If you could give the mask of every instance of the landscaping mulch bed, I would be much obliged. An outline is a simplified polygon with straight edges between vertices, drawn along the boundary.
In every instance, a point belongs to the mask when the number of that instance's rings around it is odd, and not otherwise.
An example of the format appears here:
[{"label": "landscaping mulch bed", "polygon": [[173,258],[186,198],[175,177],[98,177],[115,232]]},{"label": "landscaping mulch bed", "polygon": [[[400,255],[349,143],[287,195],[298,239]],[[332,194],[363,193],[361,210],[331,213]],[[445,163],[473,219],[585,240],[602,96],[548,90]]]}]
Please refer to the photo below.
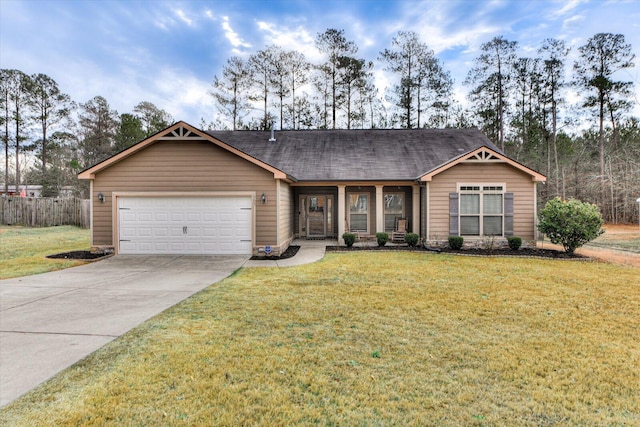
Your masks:
[{"label": "landscaping mulch bed", "polygon": [[96,260],[110,256],[112,255],[108,253],[99,252],[83,251],[73,251],[69,252],[61,253],[57,254],[49,255],[45,258],[56,259],[63,259],[86,260]]},{"label": "landscaping mulch bed", "polygon": [[[551,249],[521,248],[517,250],[512,250],[508,248],[480,249],[482,248],[465,248],[458,250],[453,250],[449,248],[439,248],[440,253],[471,256],[509,256],[547,258],[556,259],[566,259],[587,260],[591,258],[576,253],[570,254],[563,251],[559,251]],[[354,246],[350,247],[342,246],[327,246],[326,249],[329,252],[373,251],[403,251],[426,252],[435,252],[434,249],[426,249],[422,247],[394,246],[385,246],[381,247],[373,245],[371,246]]]},{"label": "landscaping mulch bed", "polygon": [[260,256],[253,256],[249,259],[254,260],[273,260],[273,261],[285,259],[295,256],[300,248],[300,246],[289,246],[287,250],[285,252],[278,256],[266,256],[268,255]]}]

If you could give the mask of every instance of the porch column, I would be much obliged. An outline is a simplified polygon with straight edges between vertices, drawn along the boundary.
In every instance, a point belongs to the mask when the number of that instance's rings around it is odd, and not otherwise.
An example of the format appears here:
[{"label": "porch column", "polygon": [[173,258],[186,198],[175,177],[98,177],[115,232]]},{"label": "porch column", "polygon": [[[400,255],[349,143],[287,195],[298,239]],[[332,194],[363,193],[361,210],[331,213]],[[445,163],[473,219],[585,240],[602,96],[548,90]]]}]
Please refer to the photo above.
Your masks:
[{"label": "porch column", "polygon": [[376,232],[385,232],[384,208],[383,185],[376,185]]},{"label": "porch column", "polygon": [[421,205],[420,196],[420,185],[412,185],[413,192],[412,197],[412,232],[420,235],[420,203]]},{"label": "porch column", "polygon": [[338,198],[337,196],[338,210],[337,220],[338,224],[338,244],[343,246],[344,242],[342,236],[346,230],[346,210],[345,206],[346,202],[346,197],[345,193],[346,185],[338,185]]}]

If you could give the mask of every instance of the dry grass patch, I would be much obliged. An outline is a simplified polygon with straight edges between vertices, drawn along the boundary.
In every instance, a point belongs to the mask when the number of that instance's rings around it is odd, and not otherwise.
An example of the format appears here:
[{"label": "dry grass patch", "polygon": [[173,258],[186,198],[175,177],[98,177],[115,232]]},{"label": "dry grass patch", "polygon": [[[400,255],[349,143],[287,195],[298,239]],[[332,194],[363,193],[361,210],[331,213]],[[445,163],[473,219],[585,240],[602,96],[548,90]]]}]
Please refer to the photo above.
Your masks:
[{"label": "dry grass patch", "polygon": [[593,246],[610,249],[635,253],[640,254],[640,228],[637,224],[633,225],[629,224],[606,224],[604,227],[605,233],[593,241],[588,243],[588,246]]},{"label": "dry grass patch", "polygon": [[245,269],[167,311],[110,344],[7,407],[0,414],[0,425],[103,425],[318,425],[634,425],[640,423],[640,288],[637,269],[598,263],[463,257],[416,253],[366,253],[328,254],[322,262],[294,268]]},{"label": "dry grass patch", "polygon": [[57,270],[83,264],[83,261],[50,259],[44,258],[48,255],[77,250],[88,250],[90,246],[89,231],[73,226],[61,226],[41,228],[35,228],[15,226],[2,226],[0,230],[0,279],[23,276]]}]

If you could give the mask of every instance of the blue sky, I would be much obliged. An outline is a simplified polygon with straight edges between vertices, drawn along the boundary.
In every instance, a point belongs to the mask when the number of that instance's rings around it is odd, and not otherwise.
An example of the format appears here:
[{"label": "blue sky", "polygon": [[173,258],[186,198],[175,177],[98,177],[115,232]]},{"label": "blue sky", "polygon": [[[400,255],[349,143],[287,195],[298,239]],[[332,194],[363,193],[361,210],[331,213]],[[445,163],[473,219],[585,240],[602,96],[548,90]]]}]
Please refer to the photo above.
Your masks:
[{"label": "blue sky", "polygon": [[[347,37],[359,46],[358,56],[374,61],[399,30],[415,30],[434,51],[454,77],[456,97],[462,102],[468,90],[462,83],[479,52],[481,44],[498,35],[520,42],[520,55],[534,55],[544,38],[564,39],[573,48],[572,59],[588,38],[599,32],[623,33],[637,55],[640,50],[640,1],[529,0],[525,1],[476,1],[472,0],[430,1],[325,1],[321,0],[253,1],[132,1],[98,0],[94,1],[0,0],[0,68],[17,68],[29,74],[44,73],[56,80],[63,91],[79,102],[84,102],[97,95],[103,95],[119,113],[130,112],[140,101],[150,101],[172,114],[176,120],[183,120],[198,126],[202,117],[209,123],[217,112],[208,91],[214,78],[231,55],[246,57],[270,44],[301,51],[313,62],[321,58],[314,47],[314,37],[328,28],[343,29]],[[637,66],[619,77],[636,83],[636,115],[640,115],[640,59],[636,59]],[[383,86],[387,80],[382,64],[376,63],[377,83]]]}]

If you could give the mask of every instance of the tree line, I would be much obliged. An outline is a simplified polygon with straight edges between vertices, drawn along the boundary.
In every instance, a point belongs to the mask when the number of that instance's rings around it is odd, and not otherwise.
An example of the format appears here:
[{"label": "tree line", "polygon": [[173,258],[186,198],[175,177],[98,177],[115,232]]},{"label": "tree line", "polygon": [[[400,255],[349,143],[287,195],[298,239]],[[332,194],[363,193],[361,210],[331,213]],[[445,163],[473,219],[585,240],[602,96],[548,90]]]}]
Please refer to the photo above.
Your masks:
[{"label": "tree line", "polygon": [[[21,184],[42,185],[41,195],[45,197],[56,197],[64,187],[73,188],[75,195],[88,198],[88,186],[83,182],[78,181],[76,176],[82,170],[173,124],[172,116],[150,102],[144,101],[137,104],[131,113],[118,114],[103,96],[97,96],[83,103],[75,103],[68,94],[61,91],[56,81],[44,74],[29,75],[19,70],[0,69],[0,122],[4,152],[3,179],[3,190],[6,195],[12,182],[18,190]],[[31,164],[30,159],[35,159],[37,164]]]},{"label": "tree line", "polygon": [[[621,72],[634,66],[634,53],[622,34],[598,33],[578,48],[574,63],[568,63],[570,49],[564,40],[544,39],[533,56],[518,56],[519,43],[498,36],[483,44],[463,83],[468,90],[466,107],[454,99],[452,75],[416,32],[400,31],[392,39],[389,47],[380,51],[375,63],[359,57],[357,45],[345,36],[344,30],[328,29],[316,35],[315,46],[324,59],[317,64],[306,61],[304,54],[270,45],[245,59],[235,56],[228,59],[220,75],[215,77],[211,93],[216,102],[218,117],[209,127],[239,129],[268,129],[277,125],[282,129],[478,127],[506,154],[545,174],[549,178],[539,197],[541,204],[554,197],[575,197],[598,204],[608,222],[632,222],[638,218],[636,199],[640,194],[640,135],[637,119],[629,114],[639,100],[633,98],[633,82],[617,79]],[[380,94],[374,78],[374,65],[386,71],[392,79]],[[578,95],[578,102],[570,103],[566,99],[569,91]]]},{"label": "tree line", "polygon": [[[598,204],[607,222],[637,222],[638,207],[635,201],[640,195],[640,123],[630,112],[639,101],[633,98],[633,82],[618,78],[634,65],[634,53],[622,34],[598,33],[577,49],[573,63],[569,63],[570,49],[563,40],[545,39],[531,56],[519,56],[519,43],[498,36],[483,44],[464,81],[468,102],[463,104],[454,99],[451,73],[416,32],[399,31],[373,62],[359,56],[357,43],[347,38],[344,30],[328,29],[315,37],[315,47],[322,60],[316,63],[307,60],[305,54],[270,45],[244,58],[232,56],[213,79],[210,93],[217,107],[212,121],[201,120],[200,127],[211,129],[314,129],[479,127],[504,153],[549,177],[539,194],[540,205],[555,197],[572,197]],[[54,81],[43,75],[28,76],[16,70],[2,70],[2,123],[6,162],[12,149],[16,182],[25,182],[20,176],[19,153],[31,149],[42,165],[29,172],[42,183],[58,182],[64,168],[70,181],[78,170],[89,166],[170,124],[174,120],[163,110],[146,101],[138,104],[132,113],[118,115],[100,95],[83,104],[76,104],[60,91]],[[376,68],[386,71],[388,84],[383,89],[375,78]],[[5,166],[5,185],[10,179],[8,162]],[[567,101],[570,92],[577,101]]]}]

